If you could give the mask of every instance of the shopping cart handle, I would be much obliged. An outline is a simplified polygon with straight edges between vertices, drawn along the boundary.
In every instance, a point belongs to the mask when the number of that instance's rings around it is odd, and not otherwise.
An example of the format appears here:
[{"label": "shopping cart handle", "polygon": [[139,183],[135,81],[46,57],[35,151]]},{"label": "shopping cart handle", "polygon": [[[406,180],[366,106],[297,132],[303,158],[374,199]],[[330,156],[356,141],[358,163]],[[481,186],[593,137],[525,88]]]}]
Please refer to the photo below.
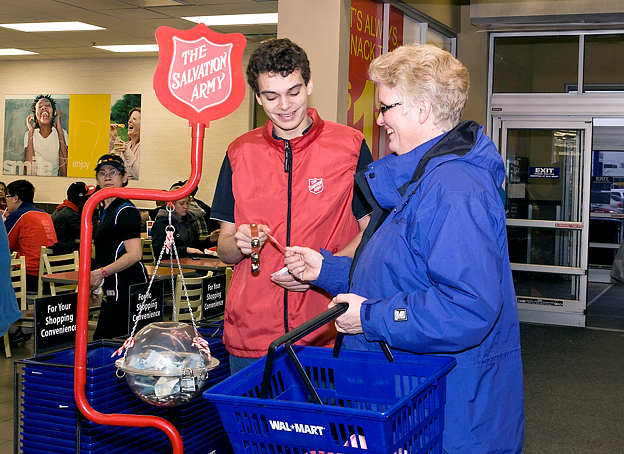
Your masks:
[{"label": "shopping cart handle", "polygon": [[269,347],[266,358],[264,374],[261,389],[260,398],[268,399],[268,392],[271,376],[274,358],[276,349],[284,343],[286,350],[298,372],[315,401],[320,404],[320,400],[309,379],[303,370],[301,365],[292,348],[292,344],[346,312],[349,306],[348,303],[339,303],[311,319],[273,341]]}]

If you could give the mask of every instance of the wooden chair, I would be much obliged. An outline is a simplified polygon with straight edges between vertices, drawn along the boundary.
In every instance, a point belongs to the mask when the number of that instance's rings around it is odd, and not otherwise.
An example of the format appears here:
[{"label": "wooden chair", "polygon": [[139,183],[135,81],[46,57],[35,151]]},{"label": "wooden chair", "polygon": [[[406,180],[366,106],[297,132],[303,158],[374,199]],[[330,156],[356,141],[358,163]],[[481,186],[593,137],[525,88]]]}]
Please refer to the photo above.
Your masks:
[{"label": "wooden chair", "polygon": [[42,298],[44,295],[42,276],[46,274],[44,260],[44,255],[49,255],[53,254],[53,250],[46,247],[42,245],[40,252],[40,257],[38,277],[38,288],[37,292],[32,299],[38,298]]},{"label": "wooden chair", "polygon": [[[18,303],[22,312],[22,317],[14,324],[22,326],[25,325],[33,326],[34,322],[34,313],[29,319],[26,310],[27,306],[26,291],[26,271],[25,256],[11,259],[11,268],[10,272],[13,289],[14,289]],[[9,358],[12,356],[8,332],[4,336],[4,342],[6,357]]]},{"label": "wooden chair", "polygon": [[[79,251],[73,251],[72,253],[55,255],[53,254],[49,254],[42,249],[43,274],[40,267],[40,276],[44,274],[51,274],[68,271],[79,271]],[[63,285],[50,283],[50,295],[55,296],[59,293],[75,292],[77,289],[77,285]],[[40,277],[40,292],[42,293],[42,282]]]},{"label": "wooden chair", "polygon": [[11,272],[10,272],[12,283],[20,309],[23,311],[27,309],[26,275],[25,255],[20,257],[11,259]]},{"label": "wooden chair", "polygon": [[[200,321],[202,314],[202,284],[203,280],[212,276],[212,272],[210,270],[206,276],[194,278],[187,277],[183,280],[186,285],[193,316],[196,321]],[[191,320],[191,314],[189,310],[182,284],[182,279],[180,275],[176,276],[175,296],[172,315],[173,321],[178,321]]]},{"label": "wooden chair", "polygon": [[152,248],[152,239],[147,239],[141,238],[142,258],[141,260],[144,265],[155,265],[155,260]]},{"label": "wooden chair", "polygon": [[8,330],[3,337],[4,341],[4,343],[6,358],[10,358],[12,355],[12,353],[10,345],[9,335]]},{"label": "wooden chair", "polygon": [[11,259],[13,259],[17,258],[17,251],[13,251],[12,253],[11,251]]}]

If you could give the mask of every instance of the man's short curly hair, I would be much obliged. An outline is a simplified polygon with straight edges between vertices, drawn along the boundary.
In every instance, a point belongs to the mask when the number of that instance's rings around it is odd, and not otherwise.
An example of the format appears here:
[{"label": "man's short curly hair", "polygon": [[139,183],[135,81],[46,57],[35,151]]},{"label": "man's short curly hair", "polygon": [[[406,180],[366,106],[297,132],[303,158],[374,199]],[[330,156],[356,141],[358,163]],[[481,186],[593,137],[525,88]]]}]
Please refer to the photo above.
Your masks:
[{"label": "man's short curly hair", "polygon": [[48,94],[46,95],[41,94],[37,96],[36,96],[31,106],[31,112],[33,115],[34,127],[39,129],[40,125],[38,123],[36,116],[36,106],[39,100],[46,98],[49,102],[50,101],[53,111],[53,119],[56,114],[56,103],[54,99]]},{"label": "man's short curly hair", "polygon": [[281,39],[271,39],[263,42],[252,54],[249,61],[246,73],[248,83],[253,90],[255,94],[259,94],[259,89],[257,81],[260,74],[267,73],[272,75],[279,74],[283,77],[287,77],[298,69],[301,73],[305,84],[307,85],[310,79],[310,65],[307,55],[303,49],[285,37]]}]

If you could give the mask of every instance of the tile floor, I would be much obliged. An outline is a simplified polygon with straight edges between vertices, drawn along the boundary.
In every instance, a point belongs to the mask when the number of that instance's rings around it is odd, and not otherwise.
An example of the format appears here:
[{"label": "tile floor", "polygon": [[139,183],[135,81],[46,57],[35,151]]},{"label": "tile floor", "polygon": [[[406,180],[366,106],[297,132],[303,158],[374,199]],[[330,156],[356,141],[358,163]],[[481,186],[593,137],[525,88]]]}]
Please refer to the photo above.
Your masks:
[{"label": "tile floor", "polygon": [[[7,454],[14,452],[13,442],[14,438],[14,361],[34,356],[34,339],[27,341],[12,347],[12,357],[7,359],[4,354],[3,347],[0,353],[0,453]],[[608,329],[624,331],[624,285],[600,284],[590,283],[588,297],[588,327],[602,329]],[[92,337],[92,331],[88,332]]]}]

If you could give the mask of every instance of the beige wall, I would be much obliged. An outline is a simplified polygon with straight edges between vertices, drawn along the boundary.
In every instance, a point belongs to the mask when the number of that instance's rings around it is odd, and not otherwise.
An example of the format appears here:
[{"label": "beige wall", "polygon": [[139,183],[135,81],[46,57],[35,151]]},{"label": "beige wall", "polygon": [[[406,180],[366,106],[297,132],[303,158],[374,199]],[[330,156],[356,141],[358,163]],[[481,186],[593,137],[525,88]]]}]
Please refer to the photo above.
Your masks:
[{"label": "beige wall", "polygon": [[461,8],[461,30],[458,36],[457,47],[457,57],[466,67],[469,72],[471,83],[470,93],[463,116],[463,120],[473,120],[484,126],[486,125],[487,107],[487,86],[488,58],[487,54],[488,42],[487,31],[478,28],[473,26],[470,21],[470,5],[463,5]]},{"label": "beige wall", "polygon": [[445,25],[458,33],[461,26],[461,13],[460,8],[461,0],[405,0],[404,2],[420,12],[428,16]]},{"label": "beige wall", "polygon": [[[140,93],[142,97],[142,123],[140,169],[140,180],[130,183],[129,187],[138,187],[156,189],[168,189],[173,182],[189,178],[190,170],[191,130],[187,121],[167,111],[158,101],[153,91],[152,82],[158,59],[154,57],[140,58],[94,59],[70,59],[62,61],[3,61],[0,67],[0,137],[4,137],[4,100],[7,95],[48,93],[59,94],[99,94]],[[234,138],[249,130],[249,99],[248,94],[241,105],[233,114],[211,123],[207,129],[204,144],[203,171],[197,197],[211,205],[218,174],[227,146]],[[94,185],[95,179],[88,179],[27,176],[36,187],[35,202],[60,203],[66,196],[66,190],[70,183],[79,179]],[[2,175],[0,179],[7,183],[19,177]],[[143,207],[154,207],[153,202],[140,201],[137,205]],[[245,56],[242,66],[246,67],[248,56]]]},{"label": "beige wall", "polygon": [[279,21],[278,28],[278,37],[291,39],[305,50],[310,61],[313,84],[313,92],[309,101],[310,107],[316,108],[323,119],[346,124],[348,92],[348,77],[350,0],[289,0],[278,2]]},{"label": "beige wall", "polygon": [[417,0],[404,1],[415,9],[452,29],[458,34],[457,45],[457,57],[469,71],[471,82],[470,93],[462,120],[474,120],[482,125],[486,125],[487,93],[487,31],[472,26],[470,18],[471,9],[469,3],[459,0],[433,0],[429,1]]}]

